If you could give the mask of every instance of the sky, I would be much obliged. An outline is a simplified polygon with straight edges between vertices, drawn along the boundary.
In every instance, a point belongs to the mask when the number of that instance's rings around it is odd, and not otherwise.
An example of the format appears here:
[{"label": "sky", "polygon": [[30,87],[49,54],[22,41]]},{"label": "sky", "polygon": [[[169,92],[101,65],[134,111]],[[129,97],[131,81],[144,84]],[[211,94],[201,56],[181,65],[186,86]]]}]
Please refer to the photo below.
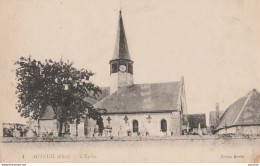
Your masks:
[{"label": "sky", "polygon": [[119,11],[121,7],[130,55],[134,63],[134,83],[153,83],[179,81],[184,75],[188,113],[192,114],[199,113],[208,113],[215,110],[215,104],[219,102],[221,110],[225,110],[229,105],[255,88],[260,92],[260,19],[260,2],[256,0],[229,0],[225,1],[213,0],[166,0],[162,1],[156,0],[144,0],[140,1],[132,0],[78,0],[47,0],[43,1],[31,0],[1,0],[0,5],[0,53],[1,63],[0,110],[1,122],[26,122],[18,115],[15,105],[17,98],[15,94],[16,85],[13,61],[22,56],[30,56],[39,60],[50,59],[57,60],[61,59],[73,61],[76,67],[89,69],[97,74],[90,80],[100,86],[109,86],[109,61],[112,57],[115,43]]}]

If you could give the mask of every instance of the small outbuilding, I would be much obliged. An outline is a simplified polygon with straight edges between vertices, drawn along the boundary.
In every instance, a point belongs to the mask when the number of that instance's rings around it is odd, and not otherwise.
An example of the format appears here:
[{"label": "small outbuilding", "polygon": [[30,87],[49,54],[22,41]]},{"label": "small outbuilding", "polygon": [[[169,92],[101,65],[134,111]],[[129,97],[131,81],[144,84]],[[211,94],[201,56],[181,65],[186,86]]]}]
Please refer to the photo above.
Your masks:
[{"label": "small outbuilding", "polygon": [[254,89],[244,96],[240,98],[228,107],[227,109],[221,118],[219,123],[214,130],[215,135],[216,134],[226,134],[247,135],[260,135],[260,93],[255,89]]}]

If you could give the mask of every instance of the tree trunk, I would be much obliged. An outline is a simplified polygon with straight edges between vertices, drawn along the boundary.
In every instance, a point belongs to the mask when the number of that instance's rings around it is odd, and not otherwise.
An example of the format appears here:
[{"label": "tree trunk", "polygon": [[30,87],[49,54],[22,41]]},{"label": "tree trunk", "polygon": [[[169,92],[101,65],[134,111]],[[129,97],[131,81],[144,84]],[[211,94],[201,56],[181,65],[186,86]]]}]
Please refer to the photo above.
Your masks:
[{"label": "tree trunk", "polygon": [[76,122],[76,137],[78,137],[78,122]]},{"label": "tree trunk", "polygon": [[59,132],[58,136],[61,137],[62,136],[63,122],[64,121],[59,121]]}]

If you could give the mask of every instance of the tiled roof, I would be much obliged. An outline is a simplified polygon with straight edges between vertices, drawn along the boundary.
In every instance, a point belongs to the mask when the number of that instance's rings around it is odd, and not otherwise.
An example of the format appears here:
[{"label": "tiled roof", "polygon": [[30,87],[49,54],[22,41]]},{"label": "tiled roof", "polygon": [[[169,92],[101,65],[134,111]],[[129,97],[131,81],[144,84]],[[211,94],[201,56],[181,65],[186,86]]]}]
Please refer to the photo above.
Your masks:
[{"label": "tiled roof", "polygon": [[216,131],[223,128],[232,126],[249,125],[260,125],[260,93],[256,90],[254,89],[251,91],[246,95],[242,97],[232,104],[230,105],[221,118],[219,123],[215,130]]},{"label": "tiled roof", "polygon": [[102,92],[97,98],[97,99],[92,98],[88,97],[86,97],[83,99],[93,105],[94,104],[106,97],[110,94],[110,88],[108,87],[101,87],[100,90],[101,88]]},{"label": "tiled roof", "polygon": [[52,107],[53,106],[47,106],[43,114],[40,119],[41,120],[47,120],[54,119],[54,111]]},{"label": "tiled roof", "polygon": [[146,84],[135,84],[125,88],[121,89],[110,95],[105,98],[94,105],[97,108],[107,109],[107,113],[127,113],[144,112],[148,112],[169,111],[178,110],[178,103],[182,85],[181,80],[177,82],[162,83]]}]

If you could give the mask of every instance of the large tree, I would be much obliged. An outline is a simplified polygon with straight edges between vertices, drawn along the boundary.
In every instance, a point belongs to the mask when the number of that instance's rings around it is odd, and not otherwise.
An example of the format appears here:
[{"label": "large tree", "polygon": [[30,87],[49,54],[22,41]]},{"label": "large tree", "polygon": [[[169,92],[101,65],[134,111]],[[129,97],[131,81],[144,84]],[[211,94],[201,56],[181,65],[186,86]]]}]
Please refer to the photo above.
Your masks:
[{"label": "large tree", "polygon": [[68,122],[70,123],[74,122],[79,123],[81,118],[84,118],[87,113],[89,117],[97,121],[97,123],[103,123],[99,109],[95,109],[92,105],[85,100],[86,97],[96,98],[101,92],[100,88],[89,81],[89,78],[95,74],[85,69],[76,69],[70,61],[64,62],[62,59],[57,62],[50,59],[43,61],[45,62],[38,61],[29,57],[22,57],[14,63],[19,67],[16,68],[17,88],[18,101],[16,107],[21,116],[25,118],[31,117],[32,119],[37,120],[42,116],[47,106],[52,106],[54,111],[54,119],[57,119],[59,123],[59,136],[62,136],[62,128],[63,124]]}]

